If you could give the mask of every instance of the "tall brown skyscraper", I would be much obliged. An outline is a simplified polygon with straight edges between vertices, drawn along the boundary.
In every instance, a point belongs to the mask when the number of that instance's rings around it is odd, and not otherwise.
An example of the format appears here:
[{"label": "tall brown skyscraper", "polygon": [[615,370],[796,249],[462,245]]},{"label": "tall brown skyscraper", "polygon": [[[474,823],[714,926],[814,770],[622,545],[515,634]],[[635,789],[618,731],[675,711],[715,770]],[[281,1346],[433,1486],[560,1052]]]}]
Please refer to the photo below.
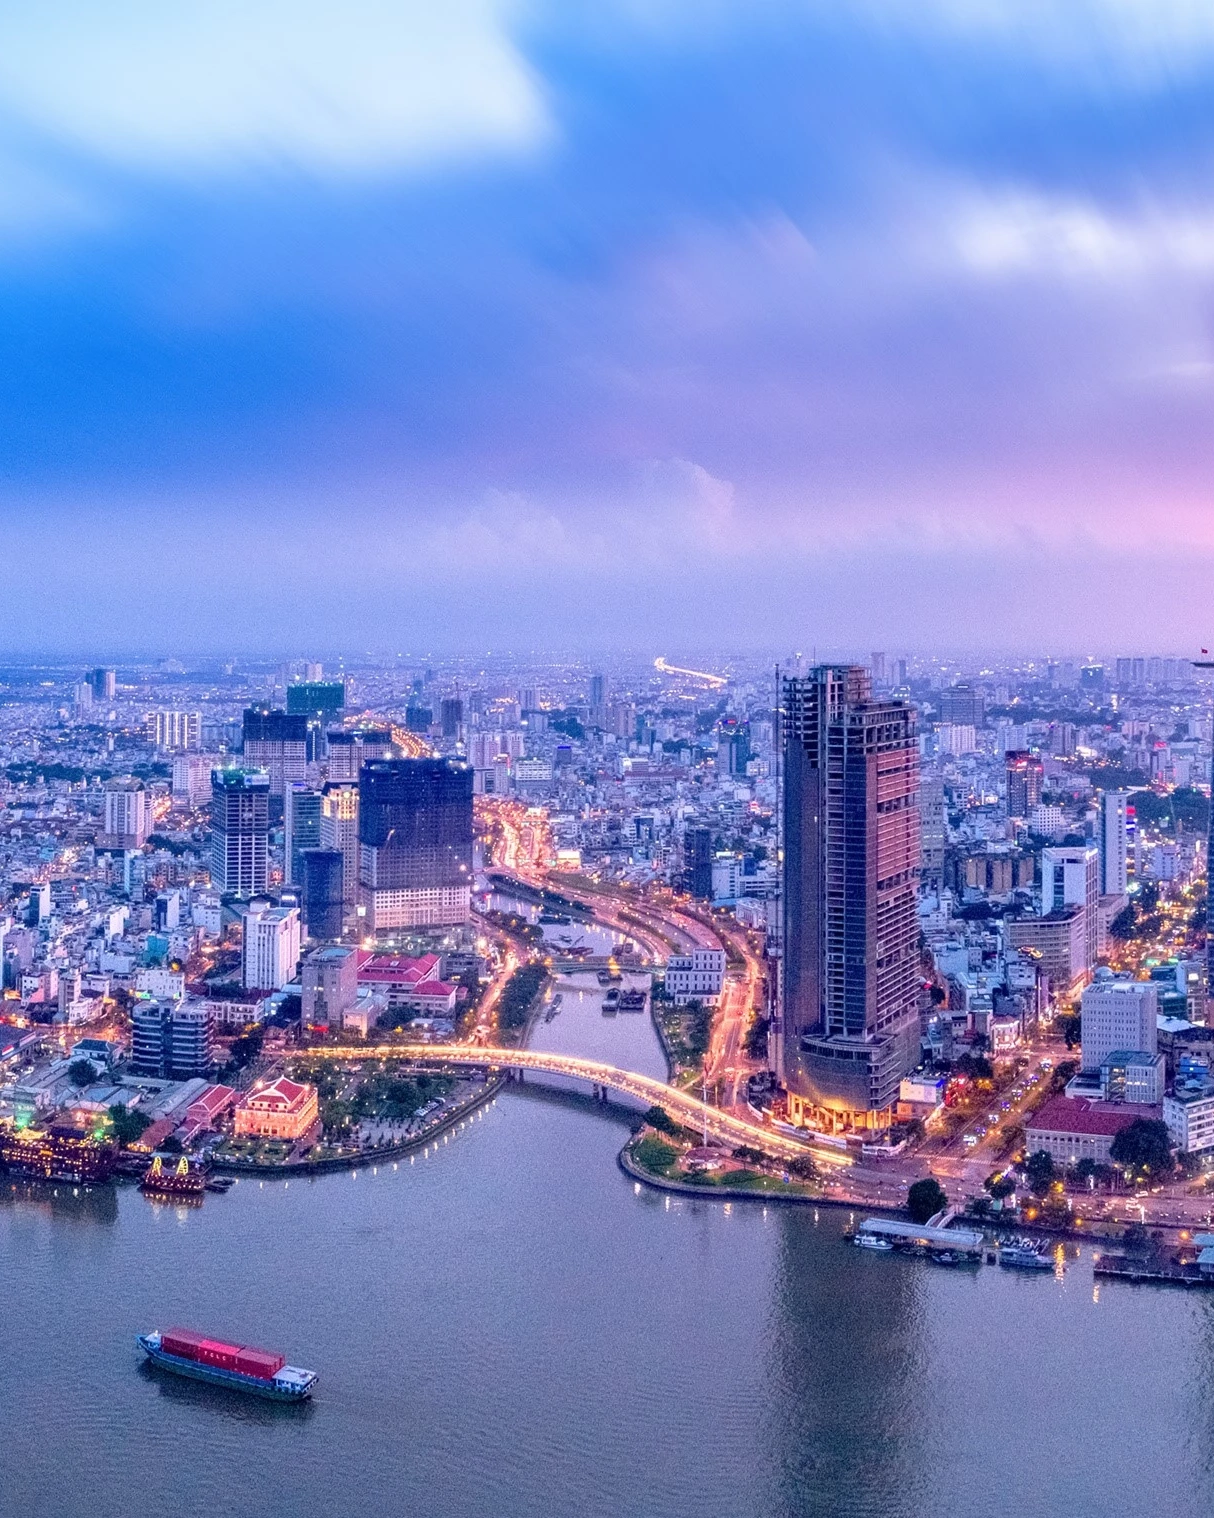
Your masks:
[{"label": "tall brown skyscraper", "polygon": [[784,919],[782,1016],[778,1041],[780,1077],[788,1093],[790,1120],[832,1130],[878,1129],[889,1123],[901,1080],[918,1062],[918,930],[916,907],[920,846],[918,750],[913,709],[903,701],[873,698],[870,672],[862,666],[820,666],[804,677],[783,681]]}]

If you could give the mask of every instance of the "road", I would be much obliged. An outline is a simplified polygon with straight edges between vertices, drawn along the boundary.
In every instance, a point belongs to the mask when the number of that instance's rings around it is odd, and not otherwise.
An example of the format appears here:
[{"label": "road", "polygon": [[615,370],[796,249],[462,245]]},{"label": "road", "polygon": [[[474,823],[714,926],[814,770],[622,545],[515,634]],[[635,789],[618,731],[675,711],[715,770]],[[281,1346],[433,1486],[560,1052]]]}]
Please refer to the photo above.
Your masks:
[{"label": "road", "polygon": [[786,1160],[811,1155],[829,1165],[843,1166],[849,1163],[843,1155],[816,1150],[813,1146],[702,1102],[690,1093],[676,1089],[660,1081],[598,1061],[532,1050],[449,1044],[389,1044],[378,1046],[317,1046],[308,1050],[308,1058],[364,1061],[370,1059],[414,1060],[463,1066],[541,1072],[569,1077],[628,1094],[650,1105],[660,1105],[681,1124],[696,1132],[704,1132],[733,1146],[748,1145],[774,1157]]}]

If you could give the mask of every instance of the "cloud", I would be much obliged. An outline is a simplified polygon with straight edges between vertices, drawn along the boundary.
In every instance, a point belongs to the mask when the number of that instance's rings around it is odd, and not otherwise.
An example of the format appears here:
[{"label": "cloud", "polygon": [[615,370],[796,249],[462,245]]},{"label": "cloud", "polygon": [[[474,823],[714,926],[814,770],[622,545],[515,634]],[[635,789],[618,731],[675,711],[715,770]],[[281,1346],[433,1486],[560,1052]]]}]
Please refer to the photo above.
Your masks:
[{"label": "cloud", "polygon": [[210,0],[203,4],[164,0],[42,0],[41,4],[0,9],[0,102],[6,114],[52,139],[119,166],[158,172],[276,165],[325,173],[394,170],[450,153],[530,147],[543,137],[546,119],[539,83],[509,38],[510,0]]}]

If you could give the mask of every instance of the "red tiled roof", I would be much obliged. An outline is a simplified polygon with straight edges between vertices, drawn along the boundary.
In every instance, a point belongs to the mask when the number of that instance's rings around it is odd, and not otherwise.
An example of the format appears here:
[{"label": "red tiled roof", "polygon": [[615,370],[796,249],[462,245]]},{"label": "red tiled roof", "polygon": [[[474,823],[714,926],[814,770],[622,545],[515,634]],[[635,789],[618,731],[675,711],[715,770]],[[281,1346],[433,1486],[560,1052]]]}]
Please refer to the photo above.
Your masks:
[{"label": "red tiled roof", "polygon": [[370,982],[391,982],[408,985],[426,981],[436,975],[440,962],[439,955],[430,954],[416,958],[396,955],[380,955],[372,956],[360,963],[358,974],[360,980]]},{"label": "red tiled roof", "polygon": [[251,1093],[246,1100],[245,1106],[255,1106],[257,1110],[287,1110],[296,1105],[308,1095],[310,1087],[283,1077],[269,1085]]},{"label": "red tiled roof", "polygon": [[1159,1120],[1160,1108],[1147,1105],[1102,1102],[1088,1099],[1058,1096],[1049,1100],[1026,1121],[1026,1133],[1047,1132],[1064,1134],[1113,1136],[1138,1118]]}]

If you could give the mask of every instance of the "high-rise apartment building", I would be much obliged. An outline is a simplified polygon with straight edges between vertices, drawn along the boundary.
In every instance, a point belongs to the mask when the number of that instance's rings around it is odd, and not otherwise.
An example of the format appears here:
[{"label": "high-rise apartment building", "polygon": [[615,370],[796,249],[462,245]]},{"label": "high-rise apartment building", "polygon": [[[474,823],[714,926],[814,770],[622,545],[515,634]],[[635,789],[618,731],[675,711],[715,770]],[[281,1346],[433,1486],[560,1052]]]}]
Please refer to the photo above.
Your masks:
[{"label": "high-rise apartment building", "polygon": [[295,907],[274,907],[265,900],[252,903],[243,916],[242,981],[245,989],[278,990],[294,979],[300,956],[300,915]]},{"label": "high-rise apartment building", "polygon": [[130,1010],[132,1031],[130,1069],[133,1074],[167,1079],[184,1080],[208,1075],[214,1067],[213,1015],[207,1003],[137,999]]},{"label": "high-rise apartment building", "polygon": [[1098,954],[1099,928],[1100,869],[1098,849],[1088,846],[1051,846],[1043,849],[1041,856],[1042,888],[1041,913],[1042,917],[1061,912],[1066,907],[1079,906],[1084,912],[1085,969],[1090,972],[1095,966]]},{"label": "high-rise apartment building", "polygon": [[321,793],[320,848],[339,852],[343,858],[342,899],[346,913],[353,912],[358,902],[360,857],[359,846],[359,786],[356,780],[329,780],[324,786]]},{"label": "high-rise apartment building", "polygon": [[1128,884],[1129,838],[1128,813],[1129,791],[1103,791],[1100,797],[1098,842],[1100,861],[1100,889],[1103,896],[1126,896]]},{"label": "high-rise apartment building", "polygon": [[362,764],[369,760],[390,757],[393,746],[392,730],[386,727],[371,727],[356,729],[330,728],[326,736],[328,778],[332,781],[357,781]]},{"label": "high-rise apartment building", "polygon": [[1034,808],[1040,804],[1044,781],[1044,765],[1038,756],[1026,751],[1009,751],[1006,755],[1007,799],[1007,809],[1009,818],[1028,819]]},{"label": "high-rise apartment building", "polygon": [[145,730],[148,741],[164,752],[196,750],[201,747],[201,712],[195,711],[166,710],[150,713],[146,720]]},{"label": "high-rise apartment building", "polygon": [[211,796],[211,770],[215,762],[215,756],[181,752],[174,754],[172,772],[172,797],[174,805],[192,808],[203,805]]},{"label": "high-rise apartment building", "polygon": [[367,922],[372,931],[401,927],[442,926],[465,922],[469,916],[473,868],[473,836],[472,769],[464,763],[438,759],[373,760],[362,767],[359,784],[360,893],[367,910]]},{"label": "high-rise apartment building", "polygon": [[322,795],[320,791],[299,782],[287,782],[284,794],[284,884],[298,886],[302,880],[300,858],[303,849],[321,847]]},{"label": "high-rise apartment building", "polygon": [[265,708],[248,708],[243,715],[243,744],[244,762],[250,768],[264,769],[269,776],[269,794],[276,799],[284,796],[286,783],[306,780],[308,721],[306,716]]},{"label": "high-rise apartment building", "polygon": [[106,782],[104,801],[104,830],[97,843],[104,848],[131,850],[141,849],[150,834],[152,817],[150,799],[142,781],[131,777],[118,777]]},{"label": "high-rise apartment building", "polygon": [[901,700],[873,699],[870,672],[862,666],[820,666],[803,677],[783,681],[784,934],[782,1012],[777,1039],[778,1073],[786,1089],[792,1122],[835,1130],[883,1128],[890,1121],[902,1078],[917,1064],[919,1051],[917,890],[920,844],[918,748],[913,708]]},{"label": "high-rise apartment building", "polygon": [[750,724],[735,717],[725,717],[718,723],[716,765],[718,773],[724,775],[745,775],[751,755]]},{"label": "high-rise apartment building", "polygon": [[220,892],[248,897],[264,891],[267,884],[270,780],[267,772],[258,770],[226,769],[214,771],[212,777],[211,882]]}]

